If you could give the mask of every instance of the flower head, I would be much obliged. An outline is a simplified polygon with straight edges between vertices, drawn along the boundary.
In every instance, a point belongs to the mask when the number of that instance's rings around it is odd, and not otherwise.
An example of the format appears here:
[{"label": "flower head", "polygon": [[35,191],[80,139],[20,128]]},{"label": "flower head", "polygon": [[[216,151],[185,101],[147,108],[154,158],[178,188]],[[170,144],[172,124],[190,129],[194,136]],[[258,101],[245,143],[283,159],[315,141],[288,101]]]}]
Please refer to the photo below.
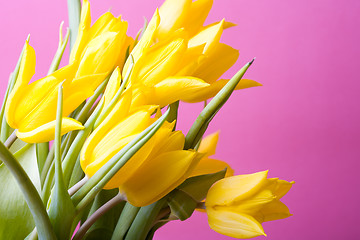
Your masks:
[{"label": "flower head", "polygon": [[280,200],[290,189],[294,182],[289,182],[275,178],[267,179],[267,171],[252,174],[235,176],[223,179],[215,183],[210,189],[207,195],[205,204],[208,217],[209,226],[215,231],[228,236],[236,238],[251,238],[262,235],[266,235],[261,225],[264,222],[285,218],[291,216],[287,207]]},{"label": "flower head", "polygon": [[5,112],[8,124],[13,128],[17,129],[16,133],[19,138],[26,142],[34,143],[39,142],[46,142],[54,139],[54,134],[57,103],[57,90],[60,84],[63,83],[64,93],[62,135],[73,130],[81,129],[84,127],[77,121],[67,117],[73,111],[85,100],[92,95],[97,86],[101,83],[120,61],[124,61],[125,56],[124,49],[128,39],[126,35],[127,27],[127,23],[111,15],[111,13],[106,13],[98,19],[94,25],[90,28],[90,6],[87,0],[84,0],[82,10],[79,34],[75,46],[72,51],[69,65],[66,66],[43,78],[30,83],[30,81],[35,72],[35,50],[26,42],[24,53],[22,58],[18,77],[15,85],[8,99]]}]

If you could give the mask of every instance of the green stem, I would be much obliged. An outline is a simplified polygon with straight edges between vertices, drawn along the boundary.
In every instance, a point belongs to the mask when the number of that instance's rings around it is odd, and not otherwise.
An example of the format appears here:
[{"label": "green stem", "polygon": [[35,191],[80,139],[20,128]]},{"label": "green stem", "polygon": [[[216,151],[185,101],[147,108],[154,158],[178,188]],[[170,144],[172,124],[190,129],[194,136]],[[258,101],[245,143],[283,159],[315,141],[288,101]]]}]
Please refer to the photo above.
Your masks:
[{"label": "green stem", "polygon": [[78,32],[79,25],[80,21],[81,9],[81,5],[80,0],[68,0],[68,13],[69,17],[70,35],[70,50],[72,49],[75,43]]},{"label": "green stem", "polygon": [[102,216],[109,211],[122,202],[126,200],[124,198],[121,194],[117,194],[116,196],[107,202],[98,209],[84,222],[76,233],[73,239],[74,240],[81,240],[92,225]]},{"label": "green stem", "polygon": [[56,239],[55,234],[50,222],[49,216],[48,216],[42,201],[35,187],[26,173],[19,163],[15,158],[4,145],[0,141],[0,158],[10,171],[16,180],[22,192],[31,212],[34,219],[40,240],[49,240]]},{"label": "green stem", "polygon": [[64,41],[62,38],[62,32],[61,34],[63,22],[61,24],[59,38],[59,43],[58,48],[55,54],[52,62],[49,69],[48,74],[49,75],[51,74],[58,69],[60,63],[65,49],[68,41],[70,32],[68,28]]},{"label": "green stem", "polygon": [[137,214],[140,209],[140,207],[136,207],[127,202],[121,214],[114,231],[112,236],[111,240],[121,240],[124,238]]},{"label": "green stem", "polygon": [[162,199],[150,205],[141,208],[138,213],[133,222],[127,234],[126,235],[125,240],[145,240],[147,236],[153,225],[153,224],[161,210],[166,202],[166,198],[162,198]]}]

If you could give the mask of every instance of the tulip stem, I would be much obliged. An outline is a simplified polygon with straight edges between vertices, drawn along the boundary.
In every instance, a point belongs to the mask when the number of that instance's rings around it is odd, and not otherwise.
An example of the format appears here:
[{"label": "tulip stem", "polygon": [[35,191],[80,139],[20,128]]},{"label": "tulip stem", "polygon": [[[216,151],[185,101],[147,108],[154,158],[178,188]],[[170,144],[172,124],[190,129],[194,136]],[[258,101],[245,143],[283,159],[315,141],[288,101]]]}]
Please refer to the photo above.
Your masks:
[{"label": "tulip stem", "polygon": [[5,144],[4,142],[5,147],[10,148],[12,145],[17,139],[17,137],[15,131],[13,131],[13,132],[8,138],[5,142]]},{"label": "tulip stem", "polygon": [[49,240],[56,239],[55,234],[51,225],[49,217],[46,211],[42,201],[35,187],[26,173],[20,164],[5,146],[0,141],[0,158],[6,166],[10,171],[16,180],[22,192],[31,212],[34,219],[35,223],[39,236],[39,240]]},{"label": "tulip stem", "polygon": [[78,240],[82,239],[91,226],[102,216],[110,210],[122,202],[126,200],[125,199],[123,195],[119,193],[114,197],[107,202],[98,209],[84,222],[76,233],[73,239],[74,240]]},{"label": "tulip stem", "polygon": [[72,172],[78,156],[85,141],[88,136],[93,128],[93,126],[97,117],[101,110],[101,107],[103,103],[103,101],[101,101],[98,106],[99,106],[86,122],[84,125],[84,129],[79,131],[71,145],[63,161],[64,173],[64,177],[65,185],[68,186],[70,181]]},{"label": "tulip stem", "polygon": [[72,49],[75,43],[77,37],[80,20],[81,12],[81,5],[80,0],[68,0],[68,13],[69,17],[70,35],[70,50]]},{"label": "tulip stem", "polygon": [[126,235],[125,240],[144,240],[151,229],[153,225],[153,224],[160,212],[166,202],[166,198],[163,198],[158,201],[147,206],[143,207],[141,207],[132,224],[127,234]]},{"label": "tulip stem", "polygon": [[190,129],[186,136],[184,149],[190,149],[195,147],[205,132],[209,123],[229,98],[232,93],[233,92],[245,73],[252,63],[253,63],[254,59],[249,62],[236,73],[231,79],[216,95],[206,106],[199,115]]},{"label": "tulip stem", "polygon": [[111,240],[122,240],[126,234],[137,214],[140,209],[140,207],[136,207],[127,202],[120,216],[116,226],[113,233]]},{"label": "tulip stem", "polygon": [[64,39],[62,39],[62,27],[64,22],[62,22],[60,26],[59,39],[59,43],[58,48],[55,54],[52,62],[49,69],[48,74],[49,75],[51,74],[58,69],[60,63],[65,49],[69,39],[70,31],[71,30],[67,29],[66,35]]},{"label": "tulip stem", "polygon": [[89,178],[86,176],[82,179],[68,190],[69,195],[71,196],[75,194],[88,180]]}]

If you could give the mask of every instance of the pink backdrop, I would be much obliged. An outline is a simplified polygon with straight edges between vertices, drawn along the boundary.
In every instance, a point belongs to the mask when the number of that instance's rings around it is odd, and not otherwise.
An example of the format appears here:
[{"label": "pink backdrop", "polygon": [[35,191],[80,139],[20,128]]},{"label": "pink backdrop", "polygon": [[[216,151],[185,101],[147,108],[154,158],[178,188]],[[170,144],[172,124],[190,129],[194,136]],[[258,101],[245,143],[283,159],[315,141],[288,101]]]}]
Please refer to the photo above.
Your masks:
[{"label": "pink backdrop", "polygon": [[[263,83],[263,87],[237,92],[214,120],[208,131],[210,133],[220,129],[221,137],[216,157],[228,161],[236,170],[238,174],[270,169],[270,176],[297,181],[292,190],[284,199],[294,216],[287,219],[263,224],[269,239],[285,240],[294,239],[356,239],[358,235],[359,191],[358,177],[359,157],[360,116],[358,95],[359,87],[359,57],[360,49],[359,19],[360,0],[312,0],[292,1],[270,0],[216,0],[208,22],[223,19],[238,23],[238,27],[226,31],[222,41],[240,49],[241,57],[235,67],[226,76],[231,76],[236,70],[253,57],[258,57],[246,76]],[[36,77],[44,76],[57,46],[59,25],[62,20],[67,21],[66,1],[28,0],[0,1],[1,34],[0,43],[0,96],[2,100],[9,74],[13,69],[27,34],[31,32],[31,43],[35,48],[38,60]],[[155,9],[162,1],[131,0],[92,0],[92,13],[96,17],[111,7],[114,14],[121,14],[129,22],[130,32],[133,36],[143,24],[143,16],[150,18]],[[230,239],[213,232],[207,225],[206,215],[196,213],[189,221],[171,223],[157,233],[156,239]],[[182,129],[186,131],[200,109],[201,105],[182,104],[180,123]]]}]

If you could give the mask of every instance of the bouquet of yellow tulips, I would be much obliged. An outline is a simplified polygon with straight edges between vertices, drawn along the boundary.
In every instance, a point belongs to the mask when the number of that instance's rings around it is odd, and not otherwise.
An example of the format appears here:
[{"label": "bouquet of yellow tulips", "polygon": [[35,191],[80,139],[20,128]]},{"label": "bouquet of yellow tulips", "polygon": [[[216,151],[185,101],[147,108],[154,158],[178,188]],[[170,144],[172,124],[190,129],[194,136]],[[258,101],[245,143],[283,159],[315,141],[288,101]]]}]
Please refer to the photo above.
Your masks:
[{"label": "bouquet of yellow tulips", "polygon": [[[1,110],[0,125],[0,239],[38,239],[42,240],[63,239],[107,239],[148,240],[153,238],[155,231],[170,221],[188,219],[195,210],[206,212],[210,227],[219,233],[236,238],[251,238],[265,234],[261,223],[290,216],[289,210],[280,200],[291,188],[292,182],[267,177],[267,171],[244,175],[233,176],[234,171],[227,163],[212,158],[219,137],[217,133],[204,137],[204,133],[212,119],[234,91],[261,85],[253,80],[242,79],[253,60],[244,65],[230,80],[218,79],[238,60],[238,51],[220,41],[223,30],[235,25],[224,20],[204,26],[204,22],[212,6],[212,0],[166,0],[134,39],[127,35],[128,23],[120,17],[115,17],[109,12],[105,13],[91,25],[90,6],[88,0],[68,0],[70,29],[63,37],[61,24],[59,45],[47,76],[31,82],[35,69],[35,52],[27,39],[15,69],[11,74]],[[176,129],[179,101],[192,103],[205,101],[205,105],[190,129],[186,134]],[[66,66],[58,68],[68,41],[71,49],[70,58]]]}]

